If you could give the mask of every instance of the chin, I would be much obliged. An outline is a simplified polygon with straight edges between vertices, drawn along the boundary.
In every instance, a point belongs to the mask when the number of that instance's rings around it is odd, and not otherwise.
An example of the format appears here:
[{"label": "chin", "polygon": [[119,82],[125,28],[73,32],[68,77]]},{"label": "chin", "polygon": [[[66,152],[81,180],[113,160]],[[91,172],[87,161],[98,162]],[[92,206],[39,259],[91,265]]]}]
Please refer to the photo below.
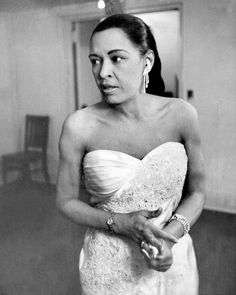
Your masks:
[{"label": "chin", "polygon": [[121,104],[124,100],[121,99],[116,96],[103,96],[102,100],[108,104],[112,105],[116,105]]}]

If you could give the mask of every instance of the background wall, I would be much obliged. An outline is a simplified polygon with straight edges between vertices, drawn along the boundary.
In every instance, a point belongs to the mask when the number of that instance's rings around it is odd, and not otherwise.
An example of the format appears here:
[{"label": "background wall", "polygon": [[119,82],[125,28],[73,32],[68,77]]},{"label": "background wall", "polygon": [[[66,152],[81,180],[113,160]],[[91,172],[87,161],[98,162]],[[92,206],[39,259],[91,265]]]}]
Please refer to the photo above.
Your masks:
[{"label": "background wall", "polygon": [[73,89],[70,84],[68,75],[70,62],[66,56],[67,48],[65,45],[62,27],[56,16],[47,10],[34,11],[17,13],[9,13],[0,18],[1,22],[0,29],[0,38],[2,39],[0,43],[0,50],[4,55],[3,59],[4,70],[2,69],[0,73],[5,78],[4,85],[0,85],[0,103],[1,137],[0,152],[1,154],[15,151],[23,148],[24,140],[24,126],[25,114],[49,114],[50,120],[48,154],[50,173],[52,181],[55,182],[56,178],[58,161],[58,140],[60,135],[62,124],[68,114],[74,110],[73,101],[71,98]]},{"label": "background wall", "polygon": [[207,185],[207,206],[213,208],[219,208],[236,212],[236,104],[236,85],[235,81],[236,73],[236,1],[205,0],[197,1],[192,0],[184,3],[184,66],[183,77],[185,92],[186,95],[187,89],[193,89],[194,93],[194,99],[190,101],[195,105],[198,111],[201,125],[202,140],[205,159],[205,165],[208,178]]},{"label": "background wall", "polygon": [[[52,180],[55,181],[58,161],[57,145],[62,123],[67,115],[74,110],[74,104],[69,35],[71,30],[68,22],[59,17],[52,7],[54,2],[50,1],[51,7],[44,7],[46,2],[34,1],[38,4],[37,9],[31,6],[12,11],[10,6],[13,2],[0,1],[0,5],[9,12],[0,14],[0,81],[0,135],[1,139],[0,154],[16,150],[23,146],[23,121],[25,113],[36,113],[49,114],[51,118],[50,126],[49,147],[50,172]],[[236,200],[235,196],[236,188],[236,134],[235,130],[236,122],[236,103],[235,99],[236,89],[235,79],[236,75],[236,4],[235,0],[183,0],[170,2],[183,3],[183,30],[184,34],[183,77],[183,96],[186,100],[188,89],[193,90],[194,97],[191,101],[198,110],[202,132],[203,149],[208,180],[207,185],[207,207],[236,212]],[[131,11],[146,10],[158,2],[153,0],[147,1],[140,1],[127,0],[126,8]],[[161,1],[163,6],[171,1]],[[60,5],[64,1],[58,1]]]},{"label": "background wall", "polygon": [[86,105],[90,105],[98,102],[101,98],[100,93],[96,85],[92,72],[92,67],[90,61],[88,57],[89,51],[89,42],[91,33],[97,24],[98,24],[99,20],[90,20],[92,21],[80,22],[78,26],[77,36],[78,54],[78,84],[79,106]]},{"label": "background wall", "polygon": [[0,21],[0,132],[1,136],[0,153],[1,154],[9,150],[13,151],[16,149],[18,137],[16,129],[18,102],[15,96],[15,74],[13,70],[15,64],[15,60],[12,48],[12,30],[11,26],[10,19],[7,15],[1,14]]}]

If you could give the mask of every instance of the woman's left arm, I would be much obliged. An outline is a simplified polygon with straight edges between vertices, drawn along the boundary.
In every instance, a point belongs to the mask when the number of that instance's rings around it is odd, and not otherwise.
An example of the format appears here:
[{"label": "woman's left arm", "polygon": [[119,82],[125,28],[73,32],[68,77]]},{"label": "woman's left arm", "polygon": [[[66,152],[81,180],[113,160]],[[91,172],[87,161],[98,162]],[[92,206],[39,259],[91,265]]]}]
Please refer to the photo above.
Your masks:
[{"label": "woman's left arm", "polygon": [[[180,133],[181,131],[181,137],[185,147],[188,158],[188,167],[183,194],[181,201],[175,213],[182,215],[186,218],[189,223],[190,227],[196,222],[202,211],[205,200],[205,193],[204,184],[205,180],[203,158],[201,150],[201,143],[199,125],[197,113],[193,106],[185,102],[181,102],[182,106],[181,109],[182,109],[181,113],[182,115]],[[164,230],[172,234],[177,238],[183,237],[184,233],[184,228],[181,222],[173,220],[164,227]]]},{"label": "woman's left arm", "polygon": [[[181,201],[179,205],[174,213],[180,214],[186,218],[190,226],[191,227],[196,221],[202,212],[205,199],[204,184],[205,177],[204,175],[203,158],[201,150],[201,144],[199,126],[197,112],[190,104],[180,101],[177,106],[177,118],[181,113],[180,132],[182,141],[184,144],[188,158],[188,169],[186,177],[185,184]],[[158,253],[155,255],[149,244],[144,243],[142,251],[149,267],[162,272],[167,271],[171,266],[173,262],[173,257],[171,248],[174,244],[171,242],[160,238],[159,243],[153,245],[158,248]],[[184,235],[184,227],[182,223],[176,220],[172,220],[166,224],[163,230],[171,234],[178,239]]]}]

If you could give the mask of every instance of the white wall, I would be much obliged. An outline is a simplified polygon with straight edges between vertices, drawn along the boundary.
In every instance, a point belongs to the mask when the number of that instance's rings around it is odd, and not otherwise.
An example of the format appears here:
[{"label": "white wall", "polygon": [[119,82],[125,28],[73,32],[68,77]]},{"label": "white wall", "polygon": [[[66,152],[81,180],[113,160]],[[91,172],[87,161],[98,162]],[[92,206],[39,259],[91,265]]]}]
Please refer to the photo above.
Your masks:
[{"label": "white wall", "polygon": [[185,2],[184,9],[184,29],[185,33],[184,52],[184,82],[185,92],[189,89],[194,89],[194,98],[192,102],[196,107],[199,113],[200,119],[206,170],[208,178],[207,185],[207,206],[214,208],[222,208],[231,211],[236,211],[236,98],[236,85],[235,81],[236,73],[236,1],[205,0],[191,1]]},{"label": "white wall", "polygon": [[16,151],[17,141],[18,143],[17,128],[17,124],[18,114],[17,116],[18,101],[15,96],[15,74],[13,70],[15,66],[15,61],[14,56],[12,50],[12,30],[10,18],[7,14],[0,14],[0,143],[0,155],[9,152]]},{"label": "white wall", "polygon": [[[68,89],[68,82],[67,78],[69,61],[66,58],[66,49],[64,44],[62,27],[56,16],[51,14],[47,11],[39,11],[35,12],[19,13],[10,14],[6,16],[11,32],[2,36],[5,29],[0,26],[0,36],[4,39],[2,44],[9,39],[12,46],[9,59],[14,58],[14,78],[9,83],[1,92],[3,96],[5,90],[5,96],[0,98],[3,108],[1,108],[1,117],[2,123],[1,138],[6,138],[1,143],[1,154],[21,149],[23,148],[24,134],[24,124],[25,114],[44,114],[50,116],[48,155],[49,160],[50,174],[53,182],[55,182],[57,172],[58,154],[58,141],[63,121],[69,112],[73,111],[73,103],[70,92]],[[3,44],[1,46],[2,52],[4,49]],[[16,97],[14,100],[14,92]]]},{"label": "white wall", "polygon": [[85,22],[80,22],[78,26],[78,77],[79,99],[79,106],[86,105],[90,105],[96,103],[100,101],[101,97],[100,93],[96,85],[91,69],[92,69],[90,61],[88,57],[89,53],[89,42],[91,34],[96,25],[98,24],[99,20],[92,20]]}]

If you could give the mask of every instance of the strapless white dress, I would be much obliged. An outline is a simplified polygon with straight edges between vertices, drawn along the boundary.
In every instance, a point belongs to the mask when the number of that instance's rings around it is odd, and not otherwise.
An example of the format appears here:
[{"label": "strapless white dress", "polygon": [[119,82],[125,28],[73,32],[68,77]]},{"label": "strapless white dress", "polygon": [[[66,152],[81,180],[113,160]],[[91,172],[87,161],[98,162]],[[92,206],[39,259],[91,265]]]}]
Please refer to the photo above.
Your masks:
[{"label": "strapless white dress", "polygon": [[[85,186],[91,197],[91,204],[99,208],[116,212],[125,213],[144,209],[155,210],[160,207],[164,209],[159,217],[150,220],[161,228],[167,223],[180,202],[187,169],[187,157],[184,146],[180,143],[174,142],[168,142],[159,146],[150,152],[141,160],[122,152],[107,150],[97,150],[87,153],[84,158],[83,167],[85,178]],[[81,251],[79,265],[81,286],[84,295],[198,295],[198,276],[195,255],[190,235],[183,236],[173,248],[173,264],[167,272],[159,272],[149,269],[141,253],[138,245],[126,236],[112,235],[105,231],[89,228],[85,235],[83,247]]]}]

